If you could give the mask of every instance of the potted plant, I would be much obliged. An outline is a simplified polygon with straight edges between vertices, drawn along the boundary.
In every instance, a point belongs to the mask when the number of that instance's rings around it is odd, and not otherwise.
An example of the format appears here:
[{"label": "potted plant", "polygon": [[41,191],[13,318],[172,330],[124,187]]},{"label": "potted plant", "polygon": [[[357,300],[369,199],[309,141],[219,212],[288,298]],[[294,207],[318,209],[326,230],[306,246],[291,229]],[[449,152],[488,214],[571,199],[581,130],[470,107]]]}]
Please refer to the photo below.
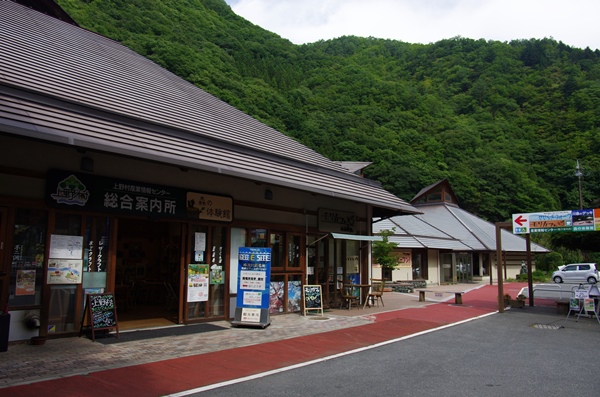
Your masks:
[{"label": "potted plant", "polygon": [[504,307],[505,307],[509,306],[511,301],[512,301],[512,298],[510,294],[505,294],[503,297]]},{"label": "potted plant", "polygon": [[515,300],[511,299],[509,304],[510,304],[511,307],[516,308],[516,307],[523,308],[525,304],[525,302],[526,296],[522,294],[519,294]]}]

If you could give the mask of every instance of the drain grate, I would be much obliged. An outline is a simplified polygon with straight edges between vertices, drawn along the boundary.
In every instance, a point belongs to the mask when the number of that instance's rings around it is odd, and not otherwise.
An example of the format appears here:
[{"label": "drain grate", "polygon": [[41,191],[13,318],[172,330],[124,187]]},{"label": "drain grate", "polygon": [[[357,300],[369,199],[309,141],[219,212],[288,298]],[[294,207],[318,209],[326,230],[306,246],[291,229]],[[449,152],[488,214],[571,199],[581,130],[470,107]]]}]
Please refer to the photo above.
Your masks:
[{"label": "drain grate", "polygon": [[544,324],[535,323],[531,325],[531,327],[540,329],[544,329],[557,330],[563,328],[563,326],[554,325],[550,325]]}]

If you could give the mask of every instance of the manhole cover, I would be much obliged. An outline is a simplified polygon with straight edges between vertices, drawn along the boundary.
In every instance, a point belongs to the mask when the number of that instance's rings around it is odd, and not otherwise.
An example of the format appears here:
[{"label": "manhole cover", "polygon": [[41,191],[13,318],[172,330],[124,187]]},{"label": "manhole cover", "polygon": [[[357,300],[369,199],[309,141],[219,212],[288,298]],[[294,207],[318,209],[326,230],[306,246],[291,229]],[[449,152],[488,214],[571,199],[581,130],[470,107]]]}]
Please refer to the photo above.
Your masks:
[{"label": "manhole cover", "polygon": [[563,328],[562,326],[552,325],[550,325],[544,324],[535,323],[531,325],[531,327],[540,329],[544,329],[557,330]]}]

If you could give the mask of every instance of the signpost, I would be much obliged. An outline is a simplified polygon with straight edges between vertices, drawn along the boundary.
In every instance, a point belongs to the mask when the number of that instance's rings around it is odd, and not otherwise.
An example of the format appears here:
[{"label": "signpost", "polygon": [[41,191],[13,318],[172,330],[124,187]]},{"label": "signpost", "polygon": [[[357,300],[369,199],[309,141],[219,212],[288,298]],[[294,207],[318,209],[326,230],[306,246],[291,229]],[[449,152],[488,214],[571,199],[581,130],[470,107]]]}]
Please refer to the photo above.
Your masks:
[{"label": "signpost", "polygon": [[[532,278],[530,252],[530,233],[559,232],[583,232],[600,231],[600,209],[579,209],[575,210],[570,210],[550,212],[526,213],[512,215],[512,224],[513,234],[524,234],[527,240],[528,282],[530,305],[533,306],[533,297]],[[497,257],[500,257],[500,249],[498,249]],[[501,292],[500,282],[499,278],[499,291]]]},{"label": "signpost", "polygon": [[581,209],[577,210],[572,210],[549,212],[514,214],[512,215],[513,231],[514,234],[523,234],[549,232],[581,232],[600,231],[600,209]]}]

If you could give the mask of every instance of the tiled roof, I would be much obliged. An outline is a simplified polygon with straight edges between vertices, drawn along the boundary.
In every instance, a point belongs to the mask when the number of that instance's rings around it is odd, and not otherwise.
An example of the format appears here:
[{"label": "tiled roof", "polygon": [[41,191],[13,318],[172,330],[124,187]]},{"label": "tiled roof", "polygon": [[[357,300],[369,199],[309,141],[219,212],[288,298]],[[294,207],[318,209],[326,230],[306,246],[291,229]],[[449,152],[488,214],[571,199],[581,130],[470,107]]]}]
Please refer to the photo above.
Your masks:
[{"label": "tiled roof", "polygon": [[124,154],[289,187],[368,204],[399,213],[419,213],[414,207],[384,189],[377,183],[351,174],[334,162],[189,83],[114,41],[40,13],[10,1],[0,1],[0,131],[99,150]]}]

